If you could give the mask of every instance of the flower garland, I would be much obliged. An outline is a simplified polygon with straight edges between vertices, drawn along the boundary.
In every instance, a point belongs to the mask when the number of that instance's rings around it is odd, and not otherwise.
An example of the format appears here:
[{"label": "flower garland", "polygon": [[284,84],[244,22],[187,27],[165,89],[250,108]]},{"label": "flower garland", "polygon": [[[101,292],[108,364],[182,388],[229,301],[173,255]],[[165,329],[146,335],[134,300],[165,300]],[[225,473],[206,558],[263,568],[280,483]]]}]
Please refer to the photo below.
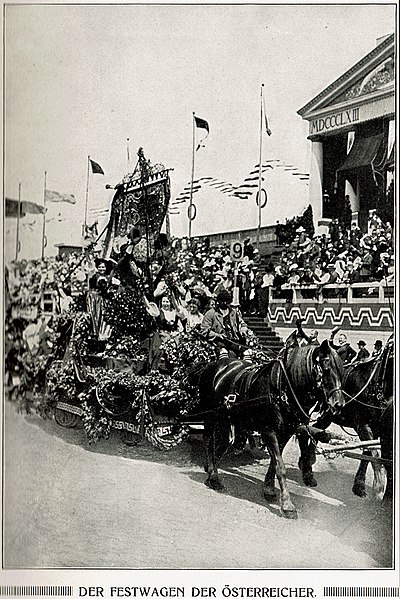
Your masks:
[{"label": "flower garland", "polygon": [[141,340],[148,336],[154,327],[154,322],[151,316],[147,312],[141,297],[138,292],[130,287],[114,292],[110,299],[105,300],[104,305],[104,319],[108,324],[114,328],[117,336],[121,337],[129,335],[135,339]]},{"label": "flower garland", "polygon": [[91,401],[87,398],[94,394],[88,395],[84,393],[79,394],[78,398],[82,409],[82,415],[81,417],[84,429],[89,439],[89,444],[95,443],[103,439],[108,439],[110,435],[113,419],[97,404],[93,400]]}]

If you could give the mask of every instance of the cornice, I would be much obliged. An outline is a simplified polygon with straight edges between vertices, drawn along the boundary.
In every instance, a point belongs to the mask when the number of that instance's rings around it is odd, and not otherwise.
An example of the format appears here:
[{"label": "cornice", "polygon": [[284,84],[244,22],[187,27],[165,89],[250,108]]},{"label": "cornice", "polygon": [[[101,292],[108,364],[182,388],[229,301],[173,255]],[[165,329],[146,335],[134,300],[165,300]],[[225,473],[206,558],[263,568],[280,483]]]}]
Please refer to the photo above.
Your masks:
[{"label": "cornice", "polygon": [[[302,118],[308,121],[318,118],[333,112],[338,112],[346,109],[350,109],[376,102],[392,96],[394,100],[394,85],[389,88],[376,90],[373,92],[360,96],[355,97],[341,103],[329,105],[311,112]],[[395,106],[395,102],[393,102],[393,107]]]},{"label": "cornice", "polygon": [[303,116],[321,101],[328,98],[331,93],[346,82],[349,82],[354,75],[359,76],[360,71],[381,54],[383,55],[389,51],[393,45],[393,51],[394,49],[394,34],[391,34],[388,38],[381,43],[337,79],[304,106],[296,112],[304,118],[309,118]]}]

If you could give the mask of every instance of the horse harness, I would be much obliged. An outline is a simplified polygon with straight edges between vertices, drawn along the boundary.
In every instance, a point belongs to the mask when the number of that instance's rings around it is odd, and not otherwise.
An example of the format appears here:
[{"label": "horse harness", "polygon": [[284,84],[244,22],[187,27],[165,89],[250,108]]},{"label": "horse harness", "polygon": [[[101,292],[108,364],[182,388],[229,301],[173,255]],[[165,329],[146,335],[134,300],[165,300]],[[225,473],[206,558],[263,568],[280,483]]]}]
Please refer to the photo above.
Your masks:
[{"label": "horse harness", "polygon": [[[344,389],[343,392],[349,399],[346,403],[346,405],[354,401],[366,407],[380,410],[384,410],[386,406],[383,393],[384,383],[391,348],[389,339],[384,349],[377,358],[371,373],[367,381],[355,396],[350,396]],[[357,398],[368,390],[372,384],[372,389],[369,394],[377,399],[380,405],[377,406],[372,404],[363,402]],[[347,369],[346,369],[343,381],[343,385],[345,385],[351,370],[351,363]]]}]

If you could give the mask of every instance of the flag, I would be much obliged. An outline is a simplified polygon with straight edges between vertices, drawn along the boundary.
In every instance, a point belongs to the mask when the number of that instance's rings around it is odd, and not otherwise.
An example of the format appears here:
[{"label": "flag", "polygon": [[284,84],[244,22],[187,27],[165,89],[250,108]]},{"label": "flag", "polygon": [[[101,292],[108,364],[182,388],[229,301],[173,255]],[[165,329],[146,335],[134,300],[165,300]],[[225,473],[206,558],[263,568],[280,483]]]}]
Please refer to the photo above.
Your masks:
[{"label": "flag", "polygon": [[207,131],[207,135],[199,141],[198,146],[197,144],[196,152],[200,147],[204,147],[203,143],[202,143],[209,133],[209,127],[208,122],[201,118],[194,116],[195,124],[198,129],[202,129]]},{"label": "flag", "polygon": [[89,159],[91,166],[93,175],[94,174],[100,174],[104,175],[104,172],[101,166],[97,163],[91,159]]},{"label": "flag", "polygon": [[198,117],[194,116],[196,126],[198,127],[196,128],[205,129],[209,134],[209,126],[207,121]]},{"label": "flag", "polygon": [[[43,214],[45,211],[44,207],[33,202],[25,201],[20,201],[20,217],[24,217],[27,213],[30,214]],[[5,217],[18,217],[18,201],[10,198],[6,198],[6,204]]]},{"label": "flag", "polygon": [[91,226],[87,225],[84,226],[85,230],[84,237],[87,240],[93,240],[97,238],[98,236],[98,225],[97,221],[90,225]]},{"label": "flag", "polygon": [[45,200],[48,202],[66,202],[71,204],[75,204],[77,202],[76,201],[75,197],[71,194],[59,193],[59,192],[46,189],[45,192]]},{"label": "flag", "polygon": [[269,127],[267,113],[266,114],[265,102],[265,98],[263,95],[264,118],[265,120],[265,129],[268,136],[271,136],[271,132],[272,133]]}]

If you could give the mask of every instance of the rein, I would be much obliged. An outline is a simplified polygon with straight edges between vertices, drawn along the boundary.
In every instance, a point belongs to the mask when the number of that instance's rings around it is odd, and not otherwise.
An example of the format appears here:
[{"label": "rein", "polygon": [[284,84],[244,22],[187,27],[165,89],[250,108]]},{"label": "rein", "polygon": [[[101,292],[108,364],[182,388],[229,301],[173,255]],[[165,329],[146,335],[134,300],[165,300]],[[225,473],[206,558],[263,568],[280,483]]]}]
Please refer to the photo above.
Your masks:
[{"label": "rein", "polygon": [[355,396],[352,396],[342,389],[343,394],[347,396],[350,400],[345,404],[347,405],[353,401],[356,401],[360,404],[365,406],[377,409],[382,409],[381,407],[372,405],[373,404],[367,404],[356,399],[363,393],[364,393],[371,383],[377,371],[381,364],[382,359],[379,357],[375,364],[373,369],[367,381],[361,389],[357,392]]},{"label": "rein", "polygon": [[[191,413],[187,415],[189,419],[193,417],[200,416],[208,414],[215,413],[219,411],[229,409],[226,404],[224,404],[214,407],[216,408],[195,413]],[[252,403],[257,402],[262,399],[267,399],[270,397],[267,395],[259,395],[254,398],[242,401],[238,404],[234,403],[235,406],[240,405],[241,406],[245,406]]]},{"label": "rein", "polygon": [[309,415],[305,412],[300,403],[294,391],[289,378],[288,374],[281,358],[277,358],[277,363],[279,364],[288,384],[289,389],[292,394],[295,401],[302,415],[309,421]]}]

